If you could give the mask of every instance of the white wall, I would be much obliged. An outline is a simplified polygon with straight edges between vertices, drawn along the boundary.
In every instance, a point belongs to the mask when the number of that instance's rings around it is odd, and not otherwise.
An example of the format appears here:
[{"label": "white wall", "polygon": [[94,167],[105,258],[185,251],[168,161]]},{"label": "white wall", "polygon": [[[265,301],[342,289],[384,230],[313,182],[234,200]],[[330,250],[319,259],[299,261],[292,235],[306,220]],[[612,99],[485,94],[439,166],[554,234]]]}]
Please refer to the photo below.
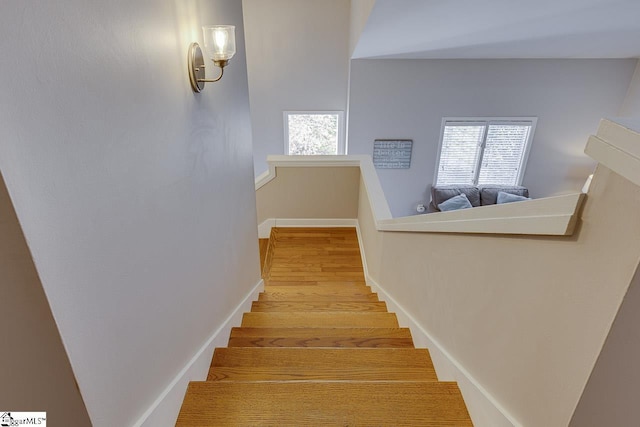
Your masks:
[{"label": "white wall", "polygon": [[529,187],[531,196],[536,198],[580,190],[586,178],[593,170],[595,163],[582,153],[588,134],[594,133],[602,117],[615,116],[623,101],[637,61],[632,60],[353,60],[351,64],[349,127],[349,154],[372,154],[373,139],[401,138],[414,140],[411,169],[405,170],[377,170],[394,217],[415,214],[416,204],[429,202],[429,189],[433,181],[442,118],[446,116],[538,116],[538,121],[523,184]]},{"label": "white wall", "polygon": [[2,383],[0,390],[0,400],[3,410],[32,410],[45,411],[51,425],[63,424],[70,427],[80,427],[89,425],[90,421],[84,404],[75,383],[75,378],[28,247],[3,179],[0,173],[0,291],[1,311],[3,319],[0,323],[0,340],[3,344],[3,349],[0,353],[0,376]]},{"label": "white wall", "polygon": [[377,0],[350,0],[350,19],[349,54],[353,53],[361,34],[365,27],[370,14]]},{"label": "white wall", "polygon": [[[0,70],[0,165],[94,426],[132,425],[142,415],[259,280],[259,272],[250,121],[241,2],[234,0],[115,0],[110,2],[3,0],[0,15],[0,49],[5,59]],[[206,86],[203,94],[192,94],[186,71],[187,44],[200,38],[200,25],[212,23],[236,24],[238,49],[221,82]]]},{"label": "white wall", "polygon": [[597,427],[606,425],[617,426],[632,426],[637,424],[640,417],[640,407],[637,403],[637,399],[640,394],[640,368],[637,363],[640,358],[640,331],[637,327],[640,323],[640,269],[638,269],[624,299],[591,375],[571,420],[571,426],[578,427]]},{"label": "white wall", "polygon": [[625,99],[619,112],[619,116],[626,117],[640,117],[640,61],[638,59],[634,75],[628,89]]},{"label": "white wall", "polygon": [[[496,420],[487,422],[492,411],[483,405],[477,395],[479,389],[514,425],[559,427],[568,425],[622,301],[637,269],[640,256],[640,187],[600,164],[595,172],[575,234],[569,237],[474,235],[465,234],[377,232],[366,194],[361,190],[359,223],[367,265],[368,283],[378,284],[427,336],[428,341],[439,344],[434,354],[447,354],[456,369],[438,371],[439,378],[458,380],[474,421],[478,427],[506,425]],[[627,316],[615,349],[626,368],[637,361],[637,325],[638,313]],[[628,378],[631,383],[639,376],[630,370],[627,375],[616,372],[616,378]],[[619,426],[635,425],[609,421],[596,425]],[[638,391],[637,384],[625,384],[624,389]],[[628,406],[637,393],[626,398],[622,406]],[[586,413],[599,411],[600,401]],[[592,404],[599,399],[588,399],[587,405]],[[597,394],[608,392],[594,387]],[[635,409],[622,416],[639,412]]]},{"label": "white wall", "polygon": [[349,48],[349,22],[350,4],[348,0],[243,0],[245,26],[246,30],[249,83],[253,132],[253,145],[256,176],[267,170],[266,157],[271,154],[284,154],[283,110],[346,110]]}]

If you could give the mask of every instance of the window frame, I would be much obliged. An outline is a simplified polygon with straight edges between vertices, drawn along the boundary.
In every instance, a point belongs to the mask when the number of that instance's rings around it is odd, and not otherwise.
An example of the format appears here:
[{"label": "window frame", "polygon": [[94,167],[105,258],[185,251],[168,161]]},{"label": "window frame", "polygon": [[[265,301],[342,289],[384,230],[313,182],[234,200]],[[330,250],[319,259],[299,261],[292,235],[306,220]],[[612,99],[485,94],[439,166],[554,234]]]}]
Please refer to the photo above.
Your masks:
[{"label": "window frame", "polygon": [[434,186],[438,185],[437,181],[443,144],[445,128],[448,122],[452,122],[471,125],[484,123],[483,140],[482,138],[481,149],[477,160],[474,181],[473,185],[478,185],[479,176],[485,149],[489,124],[526,124],[531,126],[522,157],[515,185],[521,186],[523,180],[537,123],[537,117],[519,117],[442,117],[441,126],[438,149],[436,159],[433,183]]},{"label": "window frame", "polygon": [[346,150],[345,137],[345,132],[344,111],[340,110],[331,110],[333,111],[325,110],[314,110],[310,111],[304,110],[287,110],[283,112],[284,136],[284,155],[297,156],[294,154],[289,154],[289,115],[338,115],[337,144],[337,153],[332,155],[344,155]]}]

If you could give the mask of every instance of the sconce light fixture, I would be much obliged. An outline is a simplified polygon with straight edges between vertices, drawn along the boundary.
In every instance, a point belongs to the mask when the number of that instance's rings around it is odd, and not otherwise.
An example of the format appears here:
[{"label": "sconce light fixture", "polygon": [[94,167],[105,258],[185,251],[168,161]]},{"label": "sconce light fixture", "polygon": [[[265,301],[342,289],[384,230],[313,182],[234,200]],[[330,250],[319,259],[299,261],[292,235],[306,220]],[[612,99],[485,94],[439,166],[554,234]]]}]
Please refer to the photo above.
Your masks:
[{"label": "sconce light fixture", "polygon": [[189,48],[188,57],[188,68],[190,81],[192,88],[195,92],[202,92],[205,83],[215,82],[220,80],[223,76],[224,68],[236,52],[235,39],[235,26],[231,25],[218,25],[214,26],[204,26],[203,29],[205,51],[208,57],[212,60],[214,65],[220,68],[219,76],[213,79],[205,79],[205,64],[202,51],[198,43],[192,43]]}]

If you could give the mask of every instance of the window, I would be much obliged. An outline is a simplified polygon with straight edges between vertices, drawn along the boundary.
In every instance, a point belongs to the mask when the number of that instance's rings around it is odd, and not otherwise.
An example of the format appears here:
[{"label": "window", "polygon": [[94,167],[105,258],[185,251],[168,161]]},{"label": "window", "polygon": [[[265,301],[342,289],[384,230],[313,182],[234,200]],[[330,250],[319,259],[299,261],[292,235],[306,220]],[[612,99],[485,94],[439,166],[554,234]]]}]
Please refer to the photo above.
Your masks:
[{"label": "window", "polygon": [[533,118],[502,119],[486,118],[475,119],[455,118],[444,118],[442,126],[439,155],[436,172],[436,185],[464,184],[477,185],[489,184],[510,185],[521,185],[524,170],[537,119]]},{"label": "window", "polygon": [[284,118],[285,140],[285,153],[292,155],[329,155],[344,154],[344,139],[342,130],[343,126],[343,111],[308,111],[300,112],[284,111]]}]

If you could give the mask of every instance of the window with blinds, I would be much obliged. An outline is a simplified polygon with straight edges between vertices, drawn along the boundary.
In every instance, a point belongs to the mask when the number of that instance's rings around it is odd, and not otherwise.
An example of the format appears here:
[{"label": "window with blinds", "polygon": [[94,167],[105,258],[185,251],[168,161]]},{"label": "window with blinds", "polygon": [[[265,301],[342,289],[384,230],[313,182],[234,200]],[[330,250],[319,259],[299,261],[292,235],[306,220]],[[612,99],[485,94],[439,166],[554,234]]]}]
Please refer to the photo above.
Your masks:
[{"label": "window with blinds", "polygon": [[439,185],[465,184],[474,185],[492,184],[507,185],[519,185],[522,180],[525,165],[537,118],[501,119],[459,119],[445,118],[443,122],[442,134],[435,183]]}]

